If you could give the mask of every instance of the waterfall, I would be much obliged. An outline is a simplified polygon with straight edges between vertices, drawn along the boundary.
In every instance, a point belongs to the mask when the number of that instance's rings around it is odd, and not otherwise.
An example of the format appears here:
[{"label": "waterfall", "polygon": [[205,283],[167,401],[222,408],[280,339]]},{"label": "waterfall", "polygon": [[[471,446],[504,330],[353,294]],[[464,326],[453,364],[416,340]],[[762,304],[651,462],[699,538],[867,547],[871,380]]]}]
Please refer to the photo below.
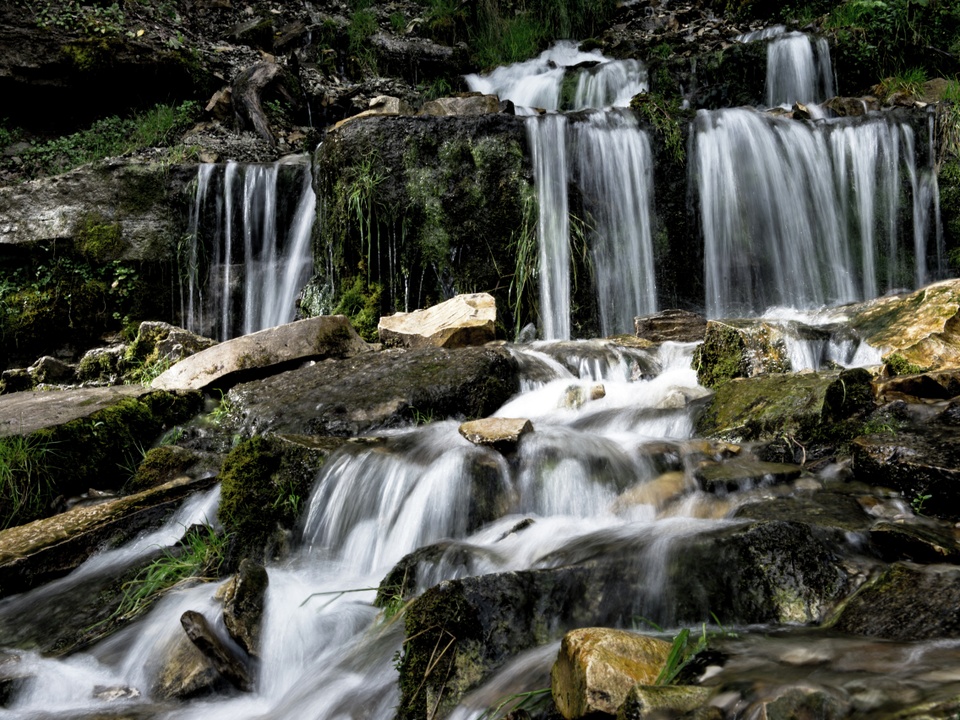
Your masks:
[{"label": "waterfall", "polygon": [[790,106],[794,103],[818,103],[834,95],[829,45],[824,38],[813,39],[802,33],[793,32],[776,35],[767,46],[767,103],[768,107],[781,106]]},{"label": "waterfall", "polygon": [[308,278],[312,262],[311,236],[315,207],[310,164],[304,157],[297,157],[266,165],[229,162],[224,165],[203,164],[199,167],[188,229],[189,243],[183,250],[181,301],[182,322],[190,330],[222,340],[292,321],[295,315],[296,295]]},{"label": "waterfall", "polygon": [[533,108],[550,111],[627,106],[633,96],[648,89],[647,68],[638,60],[612,60],[603,56],[599,51],[581,52],[575,42],[561,41],[531,60],[497,68],[487,75],[471,74],[464,77],[470,90],[496,95],[502,99],[512,101],[518,109],[518,114],[531,114]]},{"label": "waterfall", "polygon": [[[813,307],[865,299],[896,288],[921,285],[929,280],[924,261],[932,202],[928,177],[933,169],[917,167],[913,130],[906,124],[884,116],[813,124],[769,117],[744,108],[711,112],[699,111],[695,124],[696,160],[691,168],[699,192],[705,256],[706,310],[711,317],[758,313],[771,306]],[[897,218],[905,211],[913,213],[912,237],[906,239]],[[901,198],[906,188],[913,202],[905,207]],[[905,188],[900,172],[905,172],[909,180]]]}]

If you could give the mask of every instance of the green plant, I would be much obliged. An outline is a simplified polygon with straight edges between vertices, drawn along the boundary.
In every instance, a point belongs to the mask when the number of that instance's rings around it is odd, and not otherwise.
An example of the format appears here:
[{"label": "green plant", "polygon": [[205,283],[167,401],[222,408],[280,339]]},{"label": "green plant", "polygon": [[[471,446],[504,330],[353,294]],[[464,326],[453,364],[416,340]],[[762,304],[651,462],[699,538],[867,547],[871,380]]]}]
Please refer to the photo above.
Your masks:
[{"label": "green plant", "polygon": [[216,580],[225,556],[229,538],[206,525],[199,530],[188,532],[176,548],[164,550],[162,556],[152,562],[132,579],[123,585],[123,596],[117,608],[108,620],[126,621],[139,615],[166,593],[180,586]]},{"label": "green plant", "polygon": [[641,117],[651,123],[655,130],[663,139],[665,148],[675,162],[682,165],[685,161],[685,149],[681,127],[680,103],[678,99],[667,99],[655,93],[640,93],[631,100],[630,107]]},{"label": "green plant", "polygon": [[391,27],[395,33],[403,33],[407,26],[406,19],[402,12],[396,11],[391,14],[389,19],[390,21]]},{"label": "green plant", "polygon": [[535,281],[539,275],[540,254],[536,228],[538,215],[537,201],[534,193],[528,192],[523,195],[523,222],[511,235],[512,254],[515,259],[514,273],[510,283],[508,297],[512,298],[512,304],[515,322],[515,336],[519,334],[525,318],[523,310],[525,300],[533,307],[538,297]]},{"label": "green plant", "polygon": [[234,405],[230,398],[225,395],[220,389],[220,400],[214,409],[210,411],[209,416],[211,421],[218,425],[223,424],[235,410]]},{"label": "green plant", "polygon": [[499,700],[496,705],[489,707],[483,714],[479,716],[478,720],[501,720],[508,717],[513,717],[512,713],[519,710],[534,711],[540,711],[546,709],[552,701],[551,687],[536,690],[512,694]]},{"label": "green plant", "polygon": [[923,86],[927,79],[926,71],[922,68],[912,68],[904,72],[884,79],[878,85],[878,95],[883,101],[888,101],[895,95],[905,96],[914,99],[918,98],[922,95]]},{"label": "green plant", "polygon": [[893,375],[905,375],[920,374],[929,371],[930,368],[911,363],[899,353],[894,353],[885,358],[885,364]]},{"label": "green plant", "polygon": [[50,465],[53,453],[50,441],[41,434],[19,434],[0,438],[0,530],[43,516],[55,491]]},{"label": "green plant", "polygon": [[65,32],[95,35],[111,35],[119,33],[123,29],[124,15],[117,2],[104,6],[80,4],[79,0],[45,0],[37,3],[34,9],[34,20],[37,26],[43,29],[57,29]]},{"label": "green plant", "polygon": [[926,493],[926,488],[916,493],[910,503],[912,510],[917,515],[923,515],[925,503],[932,498],[932,494]]}]

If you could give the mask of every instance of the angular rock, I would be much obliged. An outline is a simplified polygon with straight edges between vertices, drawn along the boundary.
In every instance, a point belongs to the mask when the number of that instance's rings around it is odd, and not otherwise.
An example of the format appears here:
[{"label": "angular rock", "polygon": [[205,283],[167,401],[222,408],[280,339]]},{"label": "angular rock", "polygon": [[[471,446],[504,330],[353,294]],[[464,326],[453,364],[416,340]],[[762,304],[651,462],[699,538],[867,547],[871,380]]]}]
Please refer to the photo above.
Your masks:
[{"label": "angular rock", "polygon": [[833,111],[838,117],[859,117],[867,114],[868,111],[879,109],[879,102],[874,97],[833,97],[824,102],[823,106]]},{"label": "angular rock", "polygon": [[355,436],[410,423],[417,416],[437,419],[452,417],[487,417],[519,390],[518,366],[515,360],[505,348],[481,347],[452,350],[433,348],[387,351],[363,354],[348,360],[317,363],[256,382],[239,385],[231,391],[230,397],[247,415],[248,430],[258,434],[267,431],[313,435]]},{"label": "angular rock", "polygon": [[378,68],[382,74],[394,74],[405,78],[413,84],[422,82],[424,78],[439,77],[449,77],[467,71],[469,60],[463,46],[453,47],[420,37],[400,36],[383,32],[377,32],[369,40],[371,48],[376,58]]},{"label": "angular rock", "polygon": [[840,534],[844,532],[863,532],[870,528],[874,519],[865,513],[855,496],[831,492],[816,492],[794,497],[759,499],[740,506],[734,513],[733,517],[762,521],[798,522],[830,529]]},{"label": "angular rock", "polygon": [[83,383],[100,383],[113,384],[118,381],[121,373],[124,356],[127,346],[123,344],[117,344],[107,347],[90,349],[83,356],[77,365],[77,379]]},{"label": "angular rock", "polygon": [[268,576],[264,567],[245,558],[240,564],[238,572],[225,587],[223,616],[225,625],[231,638],[253,657],[260,657],[260,644],[261,628],[265,597],[268,583]]},{"label": "angular rock", "polygon": [[164,659],[151,692],[152,697],[162,700],[178,699],[183,700],[227,690],[231,686],[217,670],[210,659],[184,634],[177,641],[169,651]]},{"label": "angular rock", "polygon": [[222,387],[253,377],[265,376],[304,361],[332,357],[351,357],[371,350],[355,331],[344,316],[319,316],[267,329],[218,344],[184,359],[156,378],[152,383],[153,388],[176,390],[199,390],[215,385]]},{"label": "angular rock", "polygon": [[369,103],[368,109],[339,121],[328,132],[333,132],[339,129],[348,123],[364,118],[382,116],[399,116],[412,114],[412,108],[403,100],[396,97],[383,95],[372,98]]},{"label": "angular rock", "polygon": [[837,631],[893,640],[911,641],[960,637],[960,567],[944,565],[921,566],[908,563],[895,563],[889,567],[876,579],[863,587],[844,604],[830,626]]},{"label": "angular rock", "polygon": [[554,702],[559,712],[568,720],[574,720],[595,712],[615,714],[631,689],[637,684],[652,685],[665,665],[672,644],[662,640],[624,631],[605,628],[582,628],[567,633],[562,640],[557,659],[551,671],[551,689]]},{"label": "angular rock", "polygon": [[905,523],[882,521],[870,528],[869,535],[871,544],[885,562],[909,561],[921,564],[960,563],[960,542],[956,536],[954,528],[931,524]]},{"label": "angular rock", "polygon": [[521,437],[533,431],[533,425],[528,419],[518,418],[486,418],[462,423],[459,427],[459,431],[462,436],[475,445],[489,446],[504,454],[508,454],[516,450]]},{"label": "angular rock", "polygon": [[636,336],[657,344],[668,341],[679,342],[698,342],[704,340],[707,326],[707,321],[702,315],[688,311],[676,309],[670,309],[649,315],[636,317],[634,321]]},{"label": "angular rock", "polygon": [[181,616],[180,621],[189,639],[211,662],[218,672],[239,690],[249,692],[254,688],[250,670],[244,660],[238,657],[215,632],[203,614],[193,611],[187,611]]},{"label": "angular rock", "polygon": [[735,441],[774,438],[786,436],[805,442],[809,437],[828,438],[832,428],[871,409],[874,405],[870,374],[862,368],[835,373],[772,374],[747,378],[736,378],[719,386],[697,425],[698,434],[719,437]]},{"label": "angular rock", "polygon": [[420,115],[445,116],[463,116],[478,115],[501,112],[501,101],[496,95],[485,95],[478,93],[464,93],[463,95],[452,97],[446,97],[428,101],[423,105],[418,113]]},{"label": "angular rock", "polygon": [[960,518],[960,428],[952,426],[930,425],[921,429],[901,429],[896,434],[870,435],[857,438],[852,443],[854,475],[857,480],[870,484],[893,488],[901,492],[908,502],[921,502],[920,498],[928,496],[922,503],[921,512],[932,516],[955,520]]},{"label": "angular rock", "polygon": [[693,489],[693,485],[688,481],[686,473],[682,471],[670,471],[662,474],[656,478],[628,489],[619,495],[613,506],[614,512],[621,512],[637,505],[652,505],[658,510],[674,499]]},{"label": "angular rock", "polygon": [[760,717],[770,720],[795,720],[799,718],[816,718],[820,720],[840,720],[849,716],[851,707],[848,699],[835,690],[814,686],[791,685],[766,691],[767,697],[753,702],[744,712],[750,717]]},{"label": "angular rock", "polygon": [[218,343],[214,340],[164,322],[156,321],[144,321],[140,326],[131,352],[134,356],[146,362],[160,360],[175,363],[189,356],[210,348]]},{"label": "angular rock", "polygon": [[790,482],[800,476],[801,466],[779,463],[773,463],[745,458],[738,458],[722,462],[704,462],[693,472],[703,491],[722,494],[746,490],[756,487]]},{"label": "angular rock", "polygon": [[140,386],[120,386],[105,388],[88,388],[59,391],[30,393],[18,393],[0,397],[0,437],[21,434],[26,435],[43,428],[49,428],[85,418],[114,405],[126,398],[140,398],[150,394],[151,389]]},{"label": "angular rock", "polygon": [[56,358],[48,356],[44,356],[37,360],[38,361],[28,368],[28,372],[32,375],[36,383],[48,384],[67,383],[72,382],[76,374],[74,366]]},{"label": "angular rock", "polygon": [[690,713],[706,704],[714,692],[713,688],[696,686],[656,686],[636,685],[631,689],[617,713],[617,720],[644,720],[649,717],[664,714],[671,717]]},{"label": "angular rock", "polygon": [[899,399],[914,403],[918,400],[931,400],[950,399],[960,395],[960,369],[949,369],[938,371],[898,376],[877,382],[876,392],[879,402],[888,402]]},{"label": "angular rock", "polygon": [[752,377],[763,374],[789,372],[793,370],[786,342],[787,337],[828,339],[828,334],[821,330],[797,323],[774,323],[761,320],[714,320],[707,323],[703,344],[698,347],[694,354],[693,365],[696,369],[699,382],[706,387],[716,388],[733,378]]},{"label": "angular rock", "polygon": [[408,313],[400,313],[379,318],[378,332],[381,342],[390,347],[431,347],[454,348],[485,344],[495,338],[496,305],[493,296],[485,293],[458,296],[429,308]]},{"label": "angular rock", "polygon": [[929,370],[960,366],[960,280],[952,279],[933,284],[908,295],[885,297],[847,311],[852,317],[852,326],[868,344],[883,351],[885,360],[896,354],[908,364]]},{"label": "angular rock", "polygon": [[186,497],[200,489],[210,487],[216,480],[212,477],[194,480],[183,476],[157,488],[92,506],[77,507],[66,512],[0,532],[0,597],[21,592],[68,573],[105,545],[114,545],[132,537],[142,530],[159,525]]},{"label": "angular rock", "polygon": [[24,368],[13,368],[15,369],[4,370],[0,376],[0,394],[7,394],[33,389],[33,379],[29,372]]}]

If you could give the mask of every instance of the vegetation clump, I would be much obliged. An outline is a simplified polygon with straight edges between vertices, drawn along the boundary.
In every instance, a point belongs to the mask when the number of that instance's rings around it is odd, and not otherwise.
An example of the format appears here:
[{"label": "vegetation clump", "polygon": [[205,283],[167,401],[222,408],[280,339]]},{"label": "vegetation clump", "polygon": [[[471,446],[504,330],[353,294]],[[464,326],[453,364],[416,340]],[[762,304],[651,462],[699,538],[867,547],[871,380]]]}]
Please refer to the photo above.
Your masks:
[{"label": "vegetation clump", "polygon": [[18,435],[0,438],[0,530],[22,524],[49,514],[51,504],[56,494],[54,479],[56,455],[55,448],[49,437],[38,434]]}]

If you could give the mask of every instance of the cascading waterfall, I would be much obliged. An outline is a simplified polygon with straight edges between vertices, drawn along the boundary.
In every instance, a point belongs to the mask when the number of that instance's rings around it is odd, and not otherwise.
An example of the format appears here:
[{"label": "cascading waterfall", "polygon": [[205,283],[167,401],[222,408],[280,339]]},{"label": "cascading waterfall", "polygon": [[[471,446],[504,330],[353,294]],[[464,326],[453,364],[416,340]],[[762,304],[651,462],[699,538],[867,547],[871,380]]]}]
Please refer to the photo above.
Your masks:
[{"label": "cascading waterfall", "polygon": [[791,32],[779,35],[767,45],[767,103],[769,107],[790,106],[794,103],[819,103],[833,96],[833,75],[828,42],[823,38],[811,38],[802,33]]},{"label": "cascading waterfall", "polygon": [[[693,169],[700,199],[705,258],[706,310],[710,317],[756,314],[771,306],[814,307],[869,298],[892,289],[923,284],[929,279],[925,263],[932,205],[929,188],[932,167],[918,167],[911,126],[886,117],[871,117],[858,122],[840,121],[811,124],[769,117],[746,109],[699,112],[696,121],[696,161]],[[900,169],[907,173],[913,223],[912,239],[903,239],[898,221],[904,189]]]},{"label": "cascading waterfall", "polygon": [[195,196],[188,229],[190,244],[185,250],[184,279],[181,290],[181,313],[184,325],[192,331],[223,340],[294,320],[296,295],[308,279],[312,261],[311,234],[315,212],[315,197],[312,187],[311,165],[306,158],[298,157],[267,165],[228,162],[224,165],[202,164],[198,171]]}]

